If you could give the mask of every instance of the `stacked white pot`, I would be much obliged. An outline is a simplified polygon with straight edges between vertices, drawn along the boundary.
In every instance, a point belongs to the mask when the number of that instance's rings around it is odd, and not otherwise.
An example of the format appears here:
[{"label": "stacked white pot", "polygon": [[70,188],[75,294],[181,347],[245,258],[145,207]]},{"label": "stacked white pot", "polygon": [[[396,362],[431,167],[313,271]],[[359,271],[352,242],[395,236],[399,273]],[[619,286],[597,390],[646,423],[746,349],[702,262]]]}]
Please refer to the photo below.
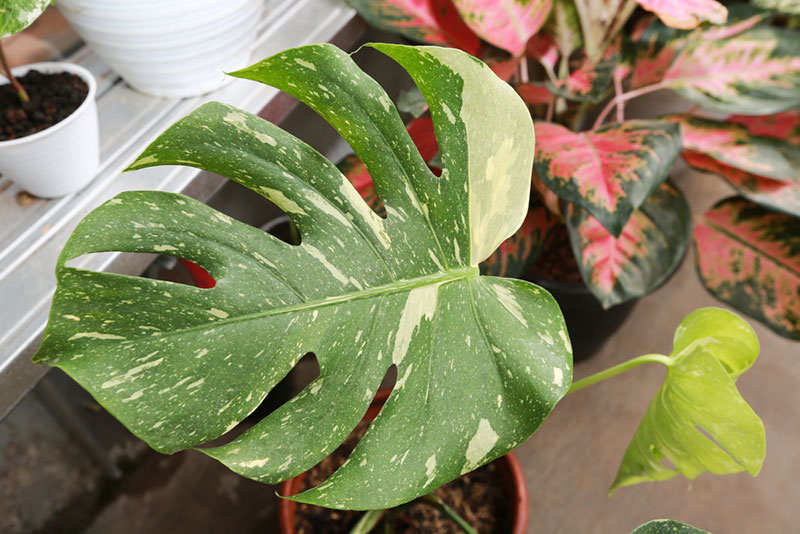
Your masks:
[{"label": "stacked white pot", "polygon": [[125,81],[138,90],[158,96],[177,97],[195,96],[219,88],[226,80],[224,73],[245,67],[249,64],[257,27],[263,8],[263,0],[58,0],[57,5],[75,30]]}]

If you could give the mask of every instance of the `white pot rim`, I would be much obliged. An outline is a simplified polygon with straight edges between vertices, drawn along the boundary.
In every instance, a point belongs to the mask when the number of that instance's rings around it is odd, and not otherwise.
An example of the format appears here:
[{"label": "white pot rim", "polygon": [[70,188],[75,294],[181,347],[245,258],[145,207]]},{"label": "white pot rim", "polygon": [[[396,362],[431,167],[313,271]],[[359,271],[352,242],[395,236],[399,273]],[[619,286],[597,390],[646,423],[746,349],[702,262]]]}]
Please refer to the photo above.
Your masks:
[{"label": "white pot rim", "polygon": [[[31,70],[39,70],[45,73],[68,72],[80,76],[86,83],[88,87],[88,92],[84,101],[68,117],[56,124],[37,133],[16,139],[0,141],[0,146],[7,147],[33,142],[65,127],[83,112],[95,98],[97,86],[94,76],[85,67],[67,62],[41,62],[12,68],[12,73],[16,76],[21,76]],[[8,83],[7,77],[0,75],[0,84]]]}]

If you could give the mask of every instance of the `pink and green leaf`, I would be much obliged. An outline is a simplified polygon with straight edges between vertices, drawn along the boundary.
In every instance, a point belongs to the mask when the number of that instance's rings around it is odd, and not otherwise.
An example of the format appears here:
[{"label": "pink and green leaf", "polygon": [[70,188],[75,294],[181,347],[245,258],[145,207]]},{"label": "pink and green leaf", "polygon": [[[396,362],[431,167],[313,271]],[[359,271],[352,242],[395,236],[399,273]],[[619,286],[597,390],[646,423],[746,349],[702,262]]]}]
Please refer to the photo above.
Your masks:
[{"label": "pink and green leaf", "polygon": [[518,278],[522,277],[537,258],[550,231],[556,223],[556,217],[552,215],[536,192],[532,192],[528,212],[519,230],[512,236],[503,242],[495,252],[480,265],[481,274]]},{"label": "pink and green leaf", "polygon": [[769,114],[784,111],[800,105],[800,41],[795,30],[761,26],[748,30],[728,39],[694,38],[680,51],[664,74],[661,84],[676,91],[686,98],[696,103],[722,112],[750,114]]},{"label": "pink and green leaf", "polygon": [[732,115],[727,120],[744,126],[754,135],[778,138],[790,143],[800,146],[800,111],[796,110],[791,110],[776,114],[763,116],[751,115]]},{"label": "pink and green leaf", "polygon": [[694,236],[697,252],[697,270],[706,288],[715,296],[742,312],[766,324],[780,335],[794,339],[800,339],[800,219],[766,209],[739,197],[724,199],[704,214],[702,222],[696,226]]},{"label": "pink and green leaf", "polygon": [[764,207],[798,217],[800,217],[800,176],[795,176],[792,181],[776,180],[759,176],[725,164],[700,152],[684,151],[683,156],[688,164],[697,169],[717,174],[723,178],[739,192],[744,197]]},{"label": "pink and green leaf", "polygon": [[767,178],[794,181],[800,174],[800,148],[776,139],[751,134],[744,126],[730,122],[718,121],[686,116],[671,116],[666,118],[680,124],[684,150],[703,153],[725,165]]},{"label": "pink and green leaf", "polygon": [[555,82],[545,82],[552,93],[570,100],[595,103],[603,99],[611,86],[613,72],[617,62],[616,60],[608,60],[595,64],[585,60],[581,66],[566,78]]},{"label": "pink and green leaf", "polygon": [[605,308],[647,294],[661,284],[677,267],[686,250],[691,230],[691,218],[688,204],[682,194],[668,182],[664,182],[630,218],[620,234],[616,237],[608,232],[599,221],[577,205],[571,204],[568,210],[567,225],[573,250],[583,278],[589,288]]},{"label": "pink and green leaf", "polygon": [[715,0],[636,0],[641,7],[656,14],[665,25],[681,29],[693,29],[705,21],[717,24],[723,24],[727,21],[728,12],[725,6]]},{"label": "pink and green leaf", "polygon": [[528,42],[526,46],[527,56],[536,60],[544,67],[547,72],[554,74],[556,65],[559,59],[559,50],[558,45],[553,36],[546,31],[541,31],[532,37]]},{"label": "pink and green leaf", "polygon": [[537,33],[547,19],[552,6],[552,0],[454,0],[455,5],[466,23],[475,33],[486,41],[509,52],[513,56],[518,56],[524,53],[528,40]]},{"label": "pink and green leaf", "polygon": [[346,0],[369,24],[381,29],[401,34],[415,41],[437,45],[457,47],[473,55],[480,55],[482,45],[479,39],[461,19],[451,0]]},{"label": "pink and green leaf", "polygon": [[544,122],[536,122],[537,143],[534,167],[541,180],[562,199],[578,204],[587,210],[614,236],[618,236],[633,212],[665,179],[681,149],[680,128],[675,124],[664,121],[640,121],[636,120],[607,126],[591,132],[575,133],[560,125]]}]

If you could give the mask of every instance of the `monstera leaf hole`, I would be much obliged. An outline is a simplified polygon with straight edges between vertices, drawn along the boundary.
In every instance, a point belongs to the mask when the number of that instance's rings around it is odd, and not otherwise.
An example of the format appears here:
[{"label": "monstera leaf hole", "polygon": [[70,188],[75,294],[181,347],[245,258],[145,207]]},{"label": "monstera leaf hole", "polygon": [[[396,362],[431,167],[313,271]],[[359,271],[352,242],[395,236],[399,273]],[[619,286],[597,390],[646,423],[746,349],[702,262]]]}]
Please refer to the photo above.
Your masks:
[{"label": "monstera leaf hole", "polygon": [[[150,252],[132,252],[118,251],[119,258],[116,262],[122,265],[150,265],[150,268],[146,268],[138,275],[124,275],[135,278],[154,279],[178,285],[194,287],[200,289],[211,289],[215,283],[213,277],[208,269],[188,259],[170,254],[154,254]],[[108,257],[111,253],[105,252],[87,253],[68,260],[65,265],[71,268],[85,268],[86,263],[96,265]],[[207,281],[204,285],[197,282],[204,275]]]}]

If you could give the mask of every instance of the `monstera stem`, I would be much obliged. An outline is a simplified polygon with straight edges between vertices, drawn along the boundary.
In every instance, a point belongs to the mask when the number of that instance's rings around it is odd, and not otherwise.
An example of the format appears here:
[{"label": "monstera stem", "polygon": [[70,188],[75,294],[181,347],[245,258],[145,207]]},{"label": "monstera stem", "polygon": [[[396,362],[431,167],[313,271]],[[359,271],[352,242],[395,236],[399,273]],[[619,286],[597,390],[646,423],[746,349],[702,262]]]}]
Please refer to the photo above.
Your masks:
[{"label": "monstera stem", "polygon": [[419,498],[419,501],[430,505],[436,508],[445,515],[457,524],[460,529],[466,534],[478,534],[459,514],[445,503],[442,499],[432,493]]},{"label": "monstera stem", "polygon": [[646,354],[632,359],[587,377],[573,383],[567,394],[578,391],[586,387],[615,376],[642,364],[656,362],[661,363],[669,367],[673,363],[669,357],[659,354]]},{"label": "monstera stem", "polygon": [[1,43],[0,46],[0,64],[11,85],[21,102],[25,103],[30,101],[29,96],[24,88],[13,75],[7,61]]}]

